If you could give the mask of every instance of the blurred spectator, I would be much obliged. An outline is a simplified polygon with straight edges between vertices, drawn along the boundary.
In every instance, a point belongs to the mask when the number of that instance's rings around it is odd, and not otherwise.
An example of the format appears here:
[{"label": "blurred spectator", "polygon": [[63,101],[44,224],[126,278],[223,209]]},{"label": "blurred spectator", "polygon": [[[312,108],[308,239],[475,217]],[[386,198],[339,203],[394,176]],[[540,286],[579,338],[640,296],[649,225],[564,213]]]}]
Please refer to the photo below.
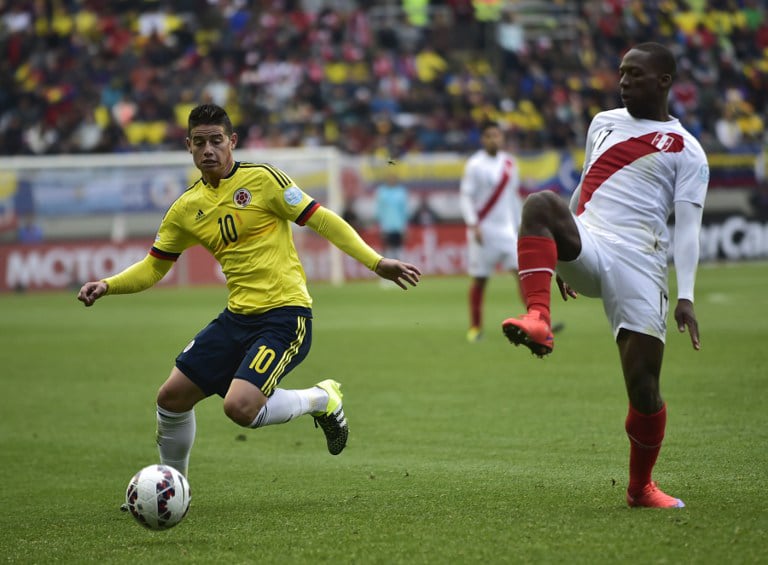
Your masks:
[{"label": "blurred spectator", "polygon": [[505,76],[511,71],[516,70],[520,70],[521,64],[521,57],[526,52],[525,32],[523,26],[517,22],[515,13],[509,9],[503,12],[500,21],[497,26],[497,41],[503,53],[503,69]]},{"label": "blurred spectator", "polygon": [[411,215],[410,220],[409,220],[411,224],[427,228],[439,223],[440,219],[437,213],[431,206],[429,202],[428,195],[422,194],[419,199],[417,207]]},{"label": "blurred spectator", "polygon": [[734,149],[740,145],[742,141],[742,132],[739,126],[737,118],[737,109],[734,104],[725,102],[720,118],[715,122],[715,133],[718,141],[726,150],[730,150]]},{"label": "blurred spectator", "polygon": [[690,63],[686,60],[684,65],[682,65],[678,72],[678,76],[673,85],[670,92],[670,107],[673,113],[676,117],[681,118],[695,112],[699,108],[698,94],[699,90],[693,79],[690,69]]},{"label": "blurred spectator", "polygon": [[746,150],[758,143],[762,136],[764,127],[761,119],[753,110],[751,105],[743,99],[742,93],[734,88],[726,90],[722,114],[715,124],[715,129],[718,141],[728,150]]},{"label": "blurred spectator", "polygon": [[407,22],[411,25],[420,28],[425,28],[429,23],[429,0],[402,0],[402,6],[406,16]]},{"label": "blurred spectator", "polygon": [[346,221],[357,231],[361,231],[364,227],[357,209],[357,199],[353,196],[349,196],[345,198],[344,205],[341,216]]},{"label": "blurred spectator", "polygon": [[764,221],[768,220],[768,137],[766,137],[763,146],[756,156],[755,165],[755,178],[756,182],[754,191],[750,197],[750,203],[752,208],[753,216],[757,219]]},{"label": "blurred spectator", "polygon": [[103,129],[97,122],[94,113],[92,109],[89,109],[84,112],[80,122],[72,134],[72,146],[74,151],[87,153],[92,152],[98,147],[101,142],[103,133]]},{"label": "blurred spectator", "polygon": [[432,84],[440,80],[448,69],[448,65],[444,58],[437,53],[431,45],[425,45],[415,56],[416,75],[419,81],[426,84]]},{"label": "blurred spectator", "polygon": [[29,215],[22,218],[17,231],[17,239],[19,243],[28,244],[43,242],[43,231],[41,226],[36,222],[34,217]]},{"label": "blurred spectator", "polygon": [[59,139],[59,133],[53,126],[49,124],[43,119],[39,119],[24,131],[23,138],[24,145],[32,154],[41,155],[51,153],[56,144]]},{"label": "blurred spectator", "polygon": [[389,168],[385,180],[376,187],[376,216],[381,235],[385,256],[402,259],[402,254],[408,220],[408,195],[406,187],[400,181],[397,174]]}]

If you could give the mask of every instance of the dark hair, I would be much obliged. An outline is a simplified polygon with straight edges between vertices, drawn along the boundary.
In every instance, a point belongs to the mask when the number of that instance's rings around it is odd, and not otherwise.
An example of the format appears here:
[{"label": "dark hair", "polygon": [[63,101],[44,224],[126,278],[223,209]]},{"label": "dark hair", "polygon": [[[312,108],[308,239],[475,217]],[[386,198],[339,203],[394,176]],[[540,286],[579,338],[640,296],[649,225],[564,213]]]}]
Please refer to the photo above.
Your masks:
[{"label": "dark hair", "polygon": [[485,133],[487,129],[494,128],[498,128],[500,127],[498,122],[493,120],[484,120],[480,125],[480,130],[481,134]]},{"label": "dark hair", "polygon": [[188,135],[193,128],[200,125],[222,125],[227,136],[233,134],[233,127],[229,117],[224,109],[214,104],[201,104],[196,107],[190,112],[188,120]]},{"label": "dark hair", "polygon": [[654,42],[645,42],[633,46],[632,49],[643,51],[651,55],[653,65],[656,70],[663,74],[669,74],[674,79],[676,76],[676,62],[673,53],[664,45]]}]

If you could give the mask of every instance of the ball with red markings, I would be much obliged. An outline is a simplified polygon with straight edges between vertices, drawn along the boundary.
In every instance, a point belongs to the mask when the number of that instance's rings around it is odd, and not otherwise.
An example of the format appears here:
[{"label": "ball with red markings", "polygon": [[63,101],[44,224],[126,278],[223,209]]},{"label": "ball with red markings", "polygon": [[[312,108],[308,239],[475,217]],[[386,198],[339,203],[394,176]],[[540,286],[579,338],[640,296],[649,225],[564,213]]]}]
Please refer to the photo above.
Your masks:
[{"label": "ball with red markings", "polygon": [[157,530],[163,530],[171,528],[180,523],[187,514],[191,499],[190,487],[186,477],[173,467],[166,465],[150,465],[137,472],[130,481],[126,490],[126,503],[131,514],[137,522],[148,529]]}]

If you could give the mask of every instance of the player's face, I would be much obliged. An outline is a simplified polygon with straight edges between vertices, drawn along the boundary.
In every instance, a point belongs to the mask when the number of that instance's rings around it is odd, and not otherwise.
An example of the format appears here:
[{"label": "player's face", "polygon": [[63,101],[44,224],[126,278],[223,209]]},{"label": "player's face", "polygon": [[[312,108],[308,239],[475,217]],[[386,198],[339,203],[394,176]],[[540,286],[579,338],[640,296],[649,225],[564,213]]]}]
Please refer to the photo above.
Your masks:
[{"label": "player's face", "polygon": [[668,119],[667,112],[667,94],[672,78],[670,74],[662,74],[654,68],[652,54],[639,50],[631,49],[624,57],[619,68],[620,79],[619,84],[620,95],[623,102],[628,111],[633,117],[641,119],[664,120]]},{"label": "player's face", "polygon": [[482,133],[481,140],[482,145],[485,151],[491,155],[495,155],[501,148],[503,141],[503,136],[499,127],[489,127]]},{"label": "player's face", "polygon": [[202,172],[205,177],[211,176],[221,178],[229,172],[233,164],[233,156],[232,152],[236,144],[237,138],[236,132],[228,137],[222,125],[199,125],[192,129],[186,141],[187,147],[193,157],[195,166]]}]

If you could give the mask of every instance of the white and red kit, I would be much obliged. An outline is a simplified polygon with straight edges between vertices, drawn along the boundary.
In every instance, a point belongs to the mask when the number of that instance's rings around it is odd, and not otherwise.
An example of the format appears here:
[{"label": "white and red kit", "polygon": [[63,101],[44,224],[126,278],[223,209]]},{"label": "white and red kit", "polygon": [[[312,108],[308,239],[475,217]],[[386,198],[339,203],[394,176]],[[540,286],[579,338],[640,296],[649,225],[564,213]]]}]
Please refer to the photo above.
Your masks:
[{"label": "white and red kit", "polygon": [[[598,113],[591,123],[587,137],[584,167],[580,183],[570,202],[582,240],[582,252],[574,262],[558,262],[557,272],[576,290],[588,296],[601,296],[615,335],[622,327],[664,339],[668,304],[667,269],[670,240],[667,221],[674,210],[702,209],[710,176],[706,156],[698,141],[675,118],[665,122],[633,118],[625,108]],[[690,262],[681,257],[678,265],[678,249],[676,244],[675,257],[679,277],[682,266],[686,289],[679,296],[692,299],[696,260]],[[677,227],[675,233],[686,235],[693,229],[697,239],[700,226],[700,212],[696,224]],[[698,258],[698,246],[692,252]]]},{"label": "white and red kit", "polygon": [[[468,228],[469,275],[480,277],[488,277],[498,264],[509,270],[517,270],[517,237],[522,207],[522,201],[519,194],[520,178],[518,163],[512,154],[501,151],[492,156],[484,150],[479,150],[472,155],[466,163],[460,186],[460,205],[463,218]],[[473,226],[479,226],[482,236],[482,245],[477,242],[473,236],[472,231]]]}]

